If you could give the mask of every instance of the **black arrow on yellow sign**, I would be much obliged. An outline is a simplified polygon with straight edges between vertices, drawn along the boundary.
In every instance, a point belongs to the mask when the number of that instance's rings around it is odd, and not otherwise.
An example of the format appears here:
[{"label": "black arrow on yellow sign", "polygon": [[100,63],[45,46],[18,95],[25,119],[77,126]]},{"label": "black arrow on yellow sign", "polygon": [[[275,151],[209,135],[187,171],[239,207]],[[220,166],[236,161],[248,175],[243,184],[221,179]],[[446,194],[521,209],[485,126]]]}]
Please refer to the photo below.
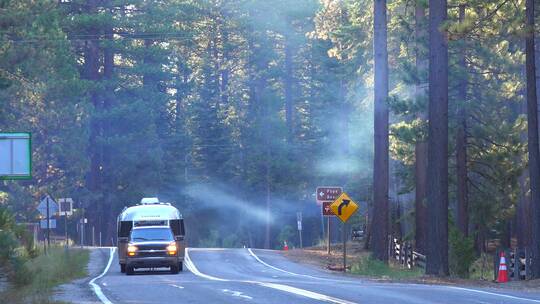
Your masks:
[{"label": "black arrow on yellow sign", "polygon": [[338,214],[341,215],[342,215],[342,209],[343,207],[347,207],[349,205],[350,201],[351,200],[343,199],[339,206],[338,207]]}]

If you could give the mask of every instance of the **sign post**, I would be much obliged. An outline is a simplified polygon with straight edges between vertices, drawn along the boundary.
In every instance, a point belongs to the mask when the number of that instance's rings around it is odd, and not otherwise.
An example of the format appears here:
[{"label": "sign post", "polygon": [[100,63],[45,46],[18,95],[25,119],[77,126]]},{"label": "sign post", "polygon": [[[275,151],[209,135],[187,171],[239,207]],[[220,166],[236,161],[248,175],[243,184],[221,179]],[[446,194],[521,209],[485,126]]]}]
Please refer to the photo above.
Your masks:
[{"label": "sign post", "polygon": [[299,234],[300,247],[301,249],[303,248],[302,235],[302,212],[297,212],[297,226]]},{"label": "sign post", "polygon": [[46,228],[47,247],[50,247],[50,229],[55,228],[56,228],[56,224],[55,222],[52,228],[51,225],[51,215],[56,213],[58,210],[58,204],[52,199],[50,195],[47,194],[40,202],[40,203],[37,208],[41,215],[45,216],[46,226],[41,228]]},{"label": "sign post", "polygon": [[68,216],[71,216],[73,212],[73,202],[72,198],[60,198],[59,200],[58,198],[59,208],[60,206],[59,215],[64,217],[65,241],[65,247],[67,250],[68,246],[68,235],[67,222]]},{"label": "sign post", "polygon": [[330,217],[327,217],[327,253],[329,256],[331,252],[331,248],[330,244],[331,240],[330,233],[330,221],[331,221]]},{"label": "sign post", "polygon": [[330,252],[330,226],[331,216],[335,216],[330,207],[331,203],[333,202],[322,202],[322,215],[327,218],[327,233],[326,237],[327,249],[327,253],[329,256]]},{"label": "sign post", "polygon": [[47,246],[50,250],[50,209],[49,198],[47,195],[46,200],[46,217],[47,227],[46,225],[47,233]]},{"label": "sign post", "polygon": [[330,206],[333,212],[343,223],[342,238],[343,236],[343,271],[346,272],[346,223],[351,216],[358,210],[358,206],[347,194],[343,192],[336,199]]},{"label": "sign post", "polygon": [[327,241],[327,254],[330,255],[330,221],[331,221],[330,217],[334,215],[329,207],[332,202],[343,192],[343,188],[338,186],[320,186],[316,188],[316,192],[317,204],[322,205],[322,213],[323,217],[327,217],[327,233],[326,237]]}]

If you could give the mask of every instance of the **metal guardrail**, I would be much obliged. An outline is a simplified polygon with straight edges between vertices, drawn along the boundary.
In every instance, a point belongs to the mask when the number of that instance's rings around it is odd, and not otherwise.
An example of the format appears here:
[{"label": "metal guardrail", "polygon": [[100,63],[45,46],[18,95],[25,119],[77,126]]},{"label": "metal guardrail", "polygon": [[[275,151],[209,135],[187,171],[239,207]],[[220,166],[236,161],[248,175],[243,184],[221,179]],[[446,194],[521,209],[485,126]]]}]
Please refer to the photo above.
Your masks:
[{"label": "metal guardrail", "polygon": [[412,243],[400,240],[396,238],[391,237],[390,240],[389,253],[389,257],[393,257],[400,264],[404,267],[410,269],[416,266],[416,267],[425,268],[426,262],[426,256],[418,252],[413,249]]},{"label": "metal guardrail", "polygon": [[[494,278],[497,278],[500,260],[500,256],[501,250],[505,252],[508,275],[511,280],[530,280],[532,277],[531,269],[532,259],[532,251],[528,248],[515,248],[511,249],[497,249],[494,256]],[[414,267],[419,267],[425,269],[426,265],[426,255],[423,254],[414,250],[411,242],[403,241],[397,238],[391,237],[389,239],[389,257],[394,259],[404,267],[410,269]]]}]

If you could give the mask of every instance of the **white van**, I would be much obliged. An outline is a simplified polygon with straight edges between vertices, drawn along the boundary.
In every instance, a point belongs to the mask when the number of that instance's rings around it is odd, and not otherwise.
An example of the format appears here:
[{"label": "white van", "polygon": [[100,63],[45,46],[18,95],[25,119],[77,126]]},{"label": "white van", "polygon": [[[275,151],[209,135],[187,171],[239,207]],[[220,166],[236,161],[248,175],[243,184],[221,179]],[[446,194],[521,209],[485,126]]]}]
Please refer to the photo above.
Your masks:
[{"label": "white van", "polygon": [[118,235],[118,256],[121,272],[129,275],[133,274],[135,269],[144,268],[169,267],[172,273],[177,273],[183,269],[183,263],[186,245],[185,240],[185,231],[183,218],[179,211],[169,203],[160,202],[157,198],[143,198],[140,204],[130,207],[125,208],[119,216],[117,221]]}]

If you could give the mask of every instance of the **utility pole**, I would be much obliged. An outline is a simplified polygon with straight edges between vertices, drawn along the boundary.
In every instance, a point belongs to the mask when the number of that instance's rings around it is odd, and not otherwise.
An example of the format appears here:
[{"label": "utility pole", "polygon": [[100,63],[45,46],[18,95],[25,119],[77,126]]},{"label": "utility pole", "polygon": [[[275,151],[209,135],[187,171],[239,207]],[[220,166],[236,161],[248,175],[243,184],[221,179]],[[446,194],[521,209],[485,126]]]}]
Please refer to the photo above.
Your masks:
[{"label": "utility pole", "polygon": [[47,195],[46,200],[46,215],[47,239],[47,246],[50,250],[50,212],[49,208],[50,206],[49,202],[49,198]]},{"label": "utility pole", "polygon": [[67,221],[67,212],[65,212],[64,215],[64,220],[65,236],[65,247],[67,250],[68,246],[68,238]]},{"label": "utility pole", "polygon": [[80,221],[81,229],[80,246],[82,249],[84,245],[84,225],[85,215],[84,208],[82,208],[82,217]]}]

